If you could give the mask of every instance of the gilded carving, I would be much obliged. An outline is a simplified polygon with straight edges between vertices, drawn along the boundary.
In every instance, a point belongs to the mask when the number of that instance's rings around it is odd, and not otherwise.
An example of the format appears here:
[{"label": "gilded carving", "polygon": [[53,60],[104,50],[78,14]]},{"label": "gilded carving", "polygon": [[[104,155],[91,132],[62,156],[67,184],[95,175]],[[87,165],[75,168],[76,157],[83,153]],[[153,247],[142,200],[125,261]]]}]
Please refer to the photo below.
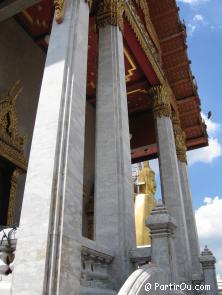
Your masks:
[{"label": "gilded carving", "polygon": [[12,175],[11,180],[10,194],[9,199],[8,215],[7,218],[7,224],[10,225],[14,224],[15,213],[16,205],[16,197],[17,187],[18,179],[21,174],[23,174],[23,172],[22,170],[17,168],[18,169],[15,169]]},{"label": "gilded carving", "polygon": [[137,5],[140,7],[143,12],[145,20],[146,26],[146,28],[152,39],[159,51],[159,52],[161,51],[158,37],[157,36],[155,29],[151,20],[149,9],[149,7],[147,1],[148,0],[136,0]]},{"label": "gilded carving", "polygon": [[162,77],[164,75],[161,67],[159,53],[158,53],[154,44],[152,40],[146,31],[146,30],[140,18],[137,13],[132,1],[128,1],[125,10],[125,15],[137,38],[140,44],[146,55],[152,64],[153,68],[154,67],[155,71],[160,72],[161,72]]},{"label": "gilded carving", "polygon": [[53,3],[55,7],[55,16],[56,22],[60,24],[61,23],[63,22],[64,18],[65,1],[66,0],[53,0]]},{"label": "gilded carving", "polygon": [[178,159],[182,162],[187,163],[186,150],[187,152],[186,143],[186,136],[184,131],[182,130],[179,117],[178,116],[176,113],[173,113],[172,120],[174,132],[176,149]]},{"label": "gilded carving", "polygon": [[161,84],[164,84],[169,94],[172,107],[176,110],[177,109],[176,100],[176,99],[172,90],[169,85],[161,66],[159,54],[156,49],[154,45],[141,20],[137,13],[132,0],[128,0],[126,4],[125,11],[125,16],[134,32],[139,43],[145,54],[152,66]]},{"label": "gilded carving", "polygon": [[18,128],[18,124],[16,112],[16,100],[22,90],[22,88],[19,81],[9,90],[8,94],[0,98],[0,155],[8,160],[25,171],[27,166],[27,161],[25,158],[23,151],[23,147],[25,139],[25,136],[19,135]]},{"label": "gilded carving", "polygon": [[149,94],[153,99],[153,110],[154,116],[155,118],[160,117],[171,117],[171,107],[170,103],[169,94],[166,87],[161,85],[157,85],[152,87],[149,89]]},{"label": "gilded carving", "polygon": [[125,7],[126,1],[124,0],[99,0],[97,6],[96,10],[97,18],[97,26],[100,27],[104,27],[108,25],[118,26],[122,31],[123,29],[123,15]]},{"label": "gilded carving", "polygon": [[7,220],[7,224],[9,225],[14,223],[14,219],[16,202],[16,197],[17,181],[19,176],[26,171],[27,167],[27,161],[24,155],[23,148],[25,137],[20,135],[18,131],[18,123],[16,111],[16,102],[17,98],[22,90],[19,80],[10,90],[7,95],[1,96],[0,105],[0,156],[6,159],[10,162],[14,164],[15,168],[12,174],[9,201],[8,213]]}]

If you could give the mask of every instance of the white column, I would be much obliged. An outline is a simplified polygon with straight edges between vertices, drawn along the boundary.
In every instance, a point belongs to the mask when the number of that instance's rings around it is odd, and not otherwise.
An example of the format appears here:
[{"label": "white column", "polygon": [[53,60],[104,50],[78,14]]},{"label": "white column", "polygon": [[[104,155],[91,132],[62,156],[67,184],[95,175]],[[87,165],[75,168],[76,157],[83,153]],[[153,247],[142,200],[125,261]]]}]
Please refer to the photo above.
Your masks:
[{"label": "white column", "polygon": [[194,213],[192,203],[192,199],[188,178],[187,169],[187,165],[186,163],[179,160],[178,161],[179,170],[181,181],[181,185],[183,197],[185,213],[186,221],[187,225],[187,229],[189,241],[191,254],[192,268],[192,276],[193,280],[199,280],[201,275],[201,267],[199,257],[200,250],[199,247],[199,242],[198,238],[196,225]]},{"label": "white column", "polygon": [[63,23],[59,25],[54,21],[51,35],[41,90],[33,138],[28,170],[22,210],[20,227],[18,233],[18,243],[16,253],[12,287],[10,294],[20,295],[29,294],[41,295],[45,294],[62,295],[79,294],[80,284],[81,255],[82,205],[83,165],[86,85],[89,7],[85,0],[67,0],[65,18]]},{"label": "white column", "polygon": [[131,160],[129,130],[125,75],[123,41],[122,34],[118,26],[113,25],[111,19],[108,17],[106,25],[99,27],[99,49],[98,72],[97,97],[96,108],[96,148],[95,171],[95,236],[96,242],[100,243],[109,248],[115,253],[115,258],[112,264],[111,275],[117,290],[122,285],[132,270],[132,265],[129,258],[129,251],[136,246],[135,237],[134,210],[133,199],[133,190],[131,172]]},{"label": "white column", "polygon": [[167,91],[163,86],[155,86],[150,90],[150,94],[153,96],[154,102],[154,115],[156,119],[156,124],[157,138],[159,150],[160,175],[161,177],[161,186],[164,204],[173,218],[175,218],[177,227],[175,231],[175,246],[178,276],[180,281],[191,281],[191,276],[190,269],[191,265],[189,249],[189,245],[186,225],[180,180],[176,151],[174,135],[171,118],[171,108],[169,103],[169,99]]},{"label": "white column", "polygon": [[178,165],[181,185],[182,193],[186,223],[189,242],[191,259],[192,265],[192,279],[195,281],[200,281],[202,276],[201,275],[201,267],[200,263],[199,256],[200,251],[195,219],[193,210],[192,201],[192,197],[188,178],[187,169],[186,146],[186,136],[181,127],[179,117],[174,113],[172,118],[175,139],[177,156],[178,160]]}]

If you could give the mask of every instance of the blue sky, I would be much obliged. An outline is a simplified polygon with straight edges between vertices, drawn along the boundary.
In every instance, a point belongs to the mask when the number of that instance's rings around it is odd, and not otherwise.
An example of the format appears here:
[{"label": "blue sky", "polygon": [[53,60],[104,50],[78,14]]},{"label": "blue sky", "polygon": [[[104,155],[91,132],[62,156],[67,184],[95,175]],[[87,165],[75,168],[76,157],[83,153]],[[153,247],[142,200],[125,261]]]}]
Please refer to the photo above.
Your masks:
[{"label": "blue sky", "polygon": [[[185,21],[187,28],[187,35],[188,51],[189,57],[192,62],[191,67],[198,84],[198,90],[201,100],[202,114],[208,126],[209,142],[209,147],[196,150],[188,153],[189,167],[189,175],[192,193],[198,232],[200,240],[201,251],[206,243],[217,259],[217,274],[222,276],[222,73],[222,0],[177,0],[177,3],[180,8],[180,13],[181,19]],[[209,111],[213,112],[210,120],[207,120],[206,115]],[[156,162],[150,163],[156,171],[158,170]],[[161,193],[158,185],[158,190],[156,196],[160,198]]]},{"label": "blue sky", "polygon": [[189,56],[192,62],[192,71],[196,78],[199,89],[199,93],[202,104],[202,112],[206,115],[208,111],[212,111],[212,116],[211,120],[207,121],[210,146],[208,148],[195,151],[188,155],[190,161],[189,168],[189,172],[196,218],[201,248],[206,244],[208,245],[215,255],[217,259],[217,273],[222,275],[222,146],[222,77],[221,73],[222,69],[222,0],[181,0],[176,2],[178,2],[181,18],[184,19],[187,26]]},{"label": "blue sky", "polygon": [[[221,78],[222,60],[222,1],[220,0],[184,0],[178,1],[181,18],[184,19],[187,26],[188,40],[189,56],[192,62],[192,69],[197,81],[199,88],[199,93],[202,104],[202,110],[205,114],[210,110],[213,112],[212,121],[218,124],[213,130],[209,132],[210,137],[217,139],[218,143],[222,143],[222,133],[219,126],[222,125],[222,105],[221,101],[222,97],[222,82]],[[222,171],[222,157],[214,157],[207,163],[203,163],[203,161],[199,161],[190,166],[190,170],[191,182],[194,200],[194,205],[196,209],[202,204],[204,196],[215,196],[222,195],[222,189],[220,175]],[[214,153],[214,151],[209,149],[209,152]]]}]

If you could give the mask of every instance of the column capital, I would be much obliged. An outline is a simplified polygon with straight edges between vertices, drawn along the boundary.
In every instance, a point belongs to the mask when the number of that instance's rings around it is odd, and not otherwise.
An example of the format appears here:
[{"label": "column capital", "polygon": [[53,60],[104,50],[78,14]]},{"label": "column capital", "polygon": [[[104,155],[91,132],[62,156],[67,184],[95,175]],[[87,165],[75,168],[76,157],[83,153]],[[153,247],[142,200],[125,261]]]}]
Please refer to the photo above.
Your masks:
[{"label": "column capital", "polygon": [[126,0],[99,0],[96,9],[97,20],[97,24],[98,28],[107,26],[108,25],[118,26],[122,32],[123,30],[123,13],[125,8]]},{"label": "column capital", "polygon": [[154,116],[155,118],[160,117],[171,117],[171,109],[169,97],[169,94],[166,87],[162,85],[157,85],[155,86],[154,86],[149,89],[149,94],[153,99],[153,110]]},{"label": "column capital", "polygon": [[53,0],[53,3],[55,7],[55,18],[57,23],[59,24],[63,22],[64,18],[64,12],[65,4],[65,0]]},{"label": "column capital", "polygon": [[[53,2],[53,4],[55,8],[55,18],[57,23],[60,24],[63,22],[64,18],[65,2],[67,0],[52,0]],[[85,2],[87,2],[89,6],[89,9],[91,9],[93,2],[93,0],[85,0]]]},{"label": "column capital", "polygon": [[182,130],[179,117],[178,114],[174,113],[173,113],[172,117],[172,121],[174,133],[175,139],[176,150],[178,159],[182,162],[187,163],[186,150],[187,152],[186,143],[186,135],[184,131]]}]

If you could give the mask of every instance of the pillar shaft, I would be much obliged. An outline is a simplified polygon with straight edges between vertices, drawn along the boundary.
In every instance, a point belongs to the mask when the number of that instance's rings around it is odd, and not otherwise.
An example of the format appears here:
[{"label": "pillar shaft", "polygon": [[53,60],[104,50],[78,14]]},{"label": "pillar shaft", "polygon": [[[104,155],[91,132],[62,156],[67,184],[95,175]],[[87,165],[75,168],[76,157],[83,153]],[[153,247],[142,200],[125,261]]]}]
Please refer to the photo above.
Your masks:
[{"label": "pillar shaft", "polygon": [[157,117],[156,121],[157,127],[157,132],[159,151],[160,172],[161,178],[161,186],[163,197],[164,202],[172,217],[176,218],[176,223],[177,227],[175,231],[175,246],[177,261],[178,274],[182,280],[187,280],[189,277],[189,253],[188,236],[186,228],[186,223],[185,219],[184,208],[182,200],[182,194],[180,182],[180,178],[178,168],[176,151],[172,125],[171,119],[168,117]]},{"label": "pillar shaft", "polygon": [[95,235],[96,241],[106,246],[114,251],[115,257],[111,273],[116,283],[116,287],[119,288],[132,270],[132,266],[129,257],[129,250],[135,247],[135,230],[134,217],[133,190],[131,172],[131,161],[129,131],[127,102],[125,78],[125,72],[122,34],[117,26],[113,26],[109,24],[99,29],[99,51],[98,74],[96,117],[96,148],[95,171]]},{"label": "pillar shaft", "polygon": [[171,118],[171,111],[169,101],[168,94],[164,87],[158,86],[151,89],[151,94],[153,95],[154,103],[154,113],[156,120],[157,139],[159,150],[160,175],[161,177],[161,186],[164,204],[169,211],[170,215],[175,218],[177,227],[175,231],[175,246],[177,265],[177,269],[179,280],[190,280],[190,269],[191,265],[188,238],[184,210],[180,180],[174,135]]},{"label": "pillar shaft", "polygon": [[183,162],[178,159],[178,164],[180,176],[182,192],[184,205],[185,215],[186,219],[187,229],[189,241],[191,256],[192,266],[192,271],[193,279],[196,280],[200,279],[201,273],[201,267],[199,257],[200,250],[199,247],[199,243],[196,226],[195,218],[192,203],[192,197],[189,184],[187,169],[187,163]]},{"label": "pillar shaft", "polygon": [[178,159],[178,165],[181,185],[182,193],[182,198],[184,206],[184,210],[185,214],[188,237],[192,264],[192,278],[195,282],[201,280],[201,267],[199,257],[200,250],[199,249],[199,245],[196,226],[195,220],[192,203],[192,199],[189,182],[188,177],[187,169],[186,144],[186,133],[182,130],[180,121],[179,116],[174,112],[172,118],[175,140],[177,157]]},{"label": "pillar shaft", "polygon": [[89,9],[85,0],[66,0],[66,15],[63,23],[59,25],[54,22],[52,30],[43,78],[31,150],[25,190],[19,232],[12,286],[10,294],[30,294],[40,295],[44,294],[59,295],[79,294],[80,285],[81,253],[81,238],[83,165],[86,83]]}]

